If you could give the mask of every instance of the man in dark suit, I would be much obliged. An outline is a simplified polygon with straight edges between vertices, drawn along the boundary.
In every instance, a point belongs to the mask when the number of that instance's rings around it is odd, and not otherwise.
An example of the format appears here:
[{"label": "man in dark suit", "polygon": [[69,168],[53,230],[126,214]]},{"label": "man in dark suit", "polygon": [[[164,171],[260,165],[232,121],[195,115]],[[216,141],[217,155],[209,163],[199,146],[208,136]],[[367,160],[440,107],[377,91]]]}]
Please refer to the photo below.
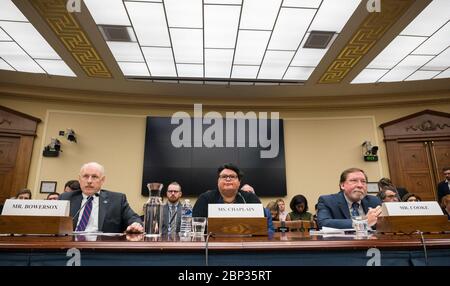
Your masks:
[{"label": "man in dark suit", "polygon": [[74,230],[91,232],[100,231],[110,233],[116,233],[125,231],[130,232],[144,232],[142,221],[136,213],[132,210],[127,201],[125,194],[100,189],[105,181],[104,167],[95,162],[90,162],[82,166],[79,175],[79,179],[81,190],[64,193],[60,196],[61,200],[70,200],[70,214],[73,218],[74,224]]},{"label": "man in dark suit", "polygon": [[442,169],[442,170],[445,177],[445,180],[439,183],[437,188],[438,202],[441,203],[442,203],[442,198],[446,195],[450,194],[450,167],[446,167]]},{"label": "man in dark suit", "polygon": [[363,170],[356,168],[351,168],[344,171],[340,177],[340,184],[339,184],[341,191],[336,194],[319,196],[317,218],[319,227],[328,227],[344,229],[348,228],[352,228],[352,221],[351,217],[354,215],[366,216],[368,221],[369,226],[375,225],[377,221],[377,217],[381,214],[381,201],[376,197],[367,195],[367,177]]},{"label": "man in dark suit", "polygon": [[181,218],[181,211],[182,207],[180,201],[180,199],[182,196],[181,186],[176,182],[171,182],[167,188],[166,196],[167,198],[167,204],[164,205],[163,212],[162,226],[161,226],[163,234],[169,234],[176,233],[180,232]]}]

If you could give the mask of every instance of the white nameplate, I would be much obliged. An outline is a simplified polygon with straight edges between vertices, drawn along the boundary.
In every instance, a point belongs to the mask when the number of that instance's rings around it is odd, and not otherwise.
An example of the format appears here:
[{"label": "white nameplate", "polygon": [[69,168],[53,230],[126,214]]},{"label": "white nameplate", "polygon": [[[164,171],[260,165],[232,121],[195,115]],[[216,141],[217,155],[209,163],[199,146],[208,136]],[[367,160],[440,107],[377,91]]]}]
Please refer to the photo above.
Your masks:
[{"label": "white nameplate", "polygon": [[3,208],[2,215],[12,215],[35,216],[69,216],[70,208],[70,201],[64,200],[27,200],[7,199]]},{"label": "white nameplate", "polygon": [[264,217],[264,212],[262,204],[208,204],[208,217],[219,218],[245,217]]},{"label": "white nameplate", "polygon": [[436,201],[427,201],[423,202],[390,202],[382,204],[382,216],[424,216],[439,215],[443,215],[443,212],[439,205]]}]

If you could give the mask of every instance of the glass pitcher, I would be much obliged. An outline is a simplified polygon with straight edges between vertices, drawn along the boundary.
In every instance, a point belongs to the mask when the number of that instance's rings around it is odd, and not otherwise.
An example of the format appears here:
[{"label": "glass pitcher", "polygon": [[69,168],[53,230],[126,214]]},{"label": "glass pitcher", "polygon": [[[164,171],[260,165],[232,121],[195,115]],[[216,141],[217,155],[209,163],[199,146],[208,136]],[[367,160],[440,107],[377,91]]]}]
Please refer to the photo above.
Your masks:
[{"label": "glass pitcher", "polygon": [[147,236],[160,236],[162,232],[161,225],[162,227],[162,218],[163,208],[164,204],[161,195],[161,191],[163,187],[163,183],[148,183],[147,186],[150,196],[148,200],[144,205],[144,229]]}]

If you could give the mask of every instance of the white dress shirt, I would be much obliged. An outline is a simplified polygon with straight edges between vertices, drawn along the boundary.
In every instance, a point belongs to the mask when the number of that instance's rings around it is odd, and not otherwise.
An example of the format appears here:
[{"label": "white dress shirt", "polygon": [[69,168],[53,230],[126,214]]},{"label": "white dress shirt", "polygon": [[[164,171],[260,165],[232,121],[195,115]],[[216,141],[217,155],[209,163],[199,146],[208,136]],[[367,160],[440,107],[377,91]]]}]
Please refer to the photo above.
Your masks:
[{"label": "white dress shirt", "polygon": [[[85,232],[98,232],[98,226],[99,206],[99,196],[94,196],[92,203],[92,208],[90,217],[88,223],[86,227]],[[83,195],[82,193],[83,199],[81,203],[82,208],[79,213],[77,225],[80,223],[84,210],[87,200],[88,196],[83,193]]]}]

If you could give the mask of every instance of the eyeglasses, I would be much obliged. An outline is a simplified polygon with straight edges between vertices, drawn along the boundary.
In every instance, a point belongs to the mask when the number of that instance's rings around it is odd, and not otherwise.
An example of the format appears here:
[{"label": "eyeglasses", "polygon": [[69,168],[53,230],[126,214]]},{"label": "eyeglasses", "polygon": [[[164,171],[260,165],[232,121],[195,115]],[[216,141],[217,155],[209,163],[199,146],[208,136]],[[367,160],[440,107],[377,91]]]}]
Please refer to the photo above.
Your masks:
[{"label": "eyeglasses", "polygon": [[368,184],[367,183],[367,181],[365,180],[353,179],[351,179],[347,181],[351,184],[357,184],[359,182],[364,185]]},{"label": "eyeglasses", "polygon": [[167,193],[178,193],[181,191],[177,190],[167,190]]},{"label": "eyeglasses", "polygon": [[219,175],[219,178],[225,180],[229,179],[230,180],[234,180],[238,178],[238,176],[236,175]]}]

